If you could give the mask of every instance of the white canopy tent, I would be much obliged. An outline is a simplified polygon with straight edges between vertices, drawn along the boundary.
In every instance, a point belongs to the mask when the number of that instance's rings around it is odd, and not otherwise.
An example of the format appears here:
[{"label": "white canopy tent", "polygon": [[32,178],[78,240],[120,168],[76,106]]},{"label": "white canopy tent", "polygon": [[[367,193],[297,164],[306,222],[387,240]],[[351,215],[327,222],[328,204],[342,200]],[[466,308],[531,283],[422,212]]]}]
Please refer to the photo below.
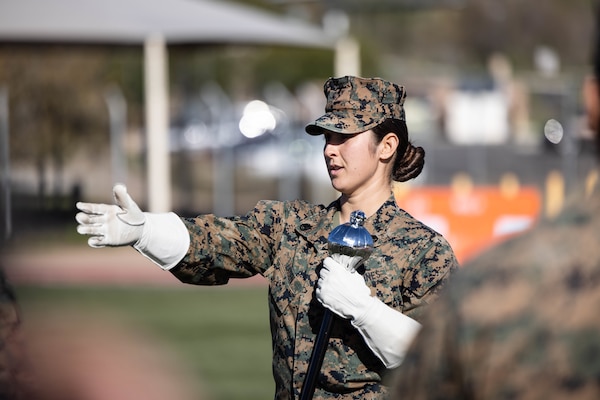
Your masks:
[{"label": "white canopy tent", "polygon": [[244,6],[223,1],[200,0],[1,0],[0,5],[0,43],[48,43],[126,45],[144,45],[146,126],[148,147],[148,210],[155,212],[165,212],[171,210],[171,190],[168,142],[168,91],[167,46],[171,44],[242,44],[334,48],[333,39],[329,37],[319,28],[297,20],[292,20]]}]

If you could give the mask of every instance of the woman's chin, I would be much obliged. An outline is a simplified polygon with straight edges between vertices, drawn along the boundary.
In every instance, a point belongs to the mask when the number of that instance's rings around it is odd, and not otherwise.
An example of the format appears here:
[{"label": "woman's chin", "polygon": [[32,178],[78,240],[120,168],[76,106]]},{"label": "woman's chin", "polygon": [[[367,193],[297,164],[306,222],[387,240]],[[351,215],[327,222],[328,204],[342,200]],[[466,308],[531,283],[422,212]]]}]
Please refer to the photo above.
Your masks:
[{"label": "woman's chin", "polygon": [[334,190],[335,190],[342,193],[344,192],[344,186],[339,184],[340,183],[335,181],[337,180],[333,179],[331,180],[331,184]]}]

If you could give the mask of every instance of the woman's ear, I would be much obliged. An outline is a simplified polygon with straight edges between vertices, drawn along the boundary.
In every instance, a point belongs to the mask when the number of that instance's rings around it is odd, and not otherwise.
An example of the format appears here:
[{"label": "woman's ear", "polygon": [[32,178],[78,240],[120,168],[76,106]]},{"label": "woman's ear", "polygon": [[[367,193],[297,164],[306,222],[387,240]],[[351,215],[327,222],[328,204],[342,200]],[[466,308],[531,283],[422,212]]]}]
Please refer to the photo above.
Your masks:
[{"label": "woman's ear", "polygon": [[380,149],[379,157],[383,160],[387,160],[391,159],[394,155],[399,145],[399,141],[398,137],[395,133],[391,133],[386,134],[381,142],[379,147]]}]

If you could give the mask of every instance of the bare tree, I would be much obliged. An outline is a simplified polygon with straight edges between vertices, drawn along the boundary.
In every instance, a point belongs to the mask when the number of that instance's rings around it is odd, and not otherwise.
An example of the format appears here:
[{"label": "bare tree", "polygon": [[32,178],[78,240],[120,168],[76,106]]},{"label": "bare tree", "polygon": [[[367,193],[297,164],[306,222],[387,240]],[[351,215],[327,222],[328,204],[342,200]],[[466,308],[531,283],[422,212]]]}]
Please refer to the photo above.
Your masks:
[{"label": "bare tree", "polygon": [[[0,48],[0,84],[8,88],[9,98],[11,139],[10,144],[11,159],[15,163],[28,163],[36,167],[38,178],[38,194],[42,200],[49,191],[54,195],[64,194],[63,181],[63,169],[68,158],[82,142],[86,142],[93,147],[105,143],[108,131],[107,112],[102,97],[102,91],[105,86],[103,75],[106,65],[106,56],[100,51],[58,47],[11,46]],[[53,189],[48,187],[48,172],[55,176]]]}]

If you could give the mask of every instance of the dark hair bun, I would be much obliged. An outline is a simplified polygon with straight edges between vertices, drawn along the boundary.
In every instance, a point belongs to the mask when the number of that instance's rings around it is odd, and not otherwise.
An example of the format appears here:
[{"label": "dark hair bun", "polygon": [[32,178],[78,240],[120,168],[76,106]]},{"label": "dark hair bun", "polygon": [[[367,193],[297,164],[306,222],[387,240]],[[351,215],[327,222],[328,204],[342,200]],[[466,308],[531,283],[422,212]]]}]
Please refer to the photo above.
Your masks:
[{"label": "dark hair bun", "polygon": [[400,163],[394,171],[393,180],[400,182],[406,181],[416,177],[421,173],[424,166],[425,152],[422,147],[416,147],[409,143]]}]

